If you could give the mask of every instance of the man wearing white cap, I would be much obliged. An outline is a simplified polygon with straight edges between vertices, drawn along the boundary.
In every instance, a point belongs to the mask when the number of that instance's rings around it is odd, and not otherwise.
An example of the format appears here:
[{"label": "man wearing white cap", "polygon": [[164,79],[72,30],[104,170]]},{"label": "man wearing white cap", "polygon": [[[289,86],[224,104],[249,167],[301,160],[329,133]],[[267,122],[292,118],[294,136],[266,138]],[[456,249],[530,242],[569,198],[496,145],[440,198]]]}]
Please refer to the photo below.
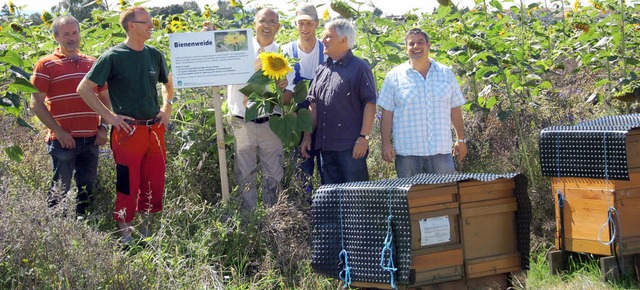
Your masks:
[{"label": "man wearing white cap", "polygon": [[[297,7],[295,21],[299,36],[298,40],[285,44],[282,48],[283,53],[294,58],[299,59],[299,63],[295,64],[294,69],[287,77],[289,84],[285,93],[290,94],[294,91],[294,86],[299,82],[305,80],[312,80],[315,76],[317,66],[325,62],[328,57],[323,54],[324,47],[321,41],[316,38],[316,31],[319,25],[319,20],[316,8],[314,5],[306,3]],[[313,149],[309,151],[310,157],[304,159],[300,165],[298,170],[300,178],[305,184],[305,189],[308,193],[313,189],[312,184],[312,180],[315,164],[314,159],[317,159],[318,167],[320,169],[319,155]],[[309,108],[309,101],[306,100],[298,104],[298,108]]]}]

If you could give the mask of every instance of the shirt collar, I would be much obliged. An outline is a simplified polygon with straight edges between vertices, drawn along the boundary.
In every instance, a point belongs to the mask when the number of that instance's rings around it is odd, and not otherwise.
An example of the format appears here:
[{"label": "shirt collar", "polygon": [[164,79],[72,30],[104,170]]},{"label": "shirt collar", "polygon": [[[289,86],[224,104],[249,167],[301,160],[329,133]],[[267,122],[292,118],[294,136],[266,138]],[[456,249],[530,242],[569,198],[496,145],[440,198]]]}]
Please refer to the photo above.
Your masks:
[{"label": "shirt collar", "polygon": [[339,64],[346,67],[354,56],[350,48],[347,52],[340,60],[336,61],[334,60],[330,57],[328,57],[327,62],[330,64]]},{"label": "shirt collar", "polygon": [[[278,45],[275,41],[268,45],[269,46],[264,47],[264,51],[267,52],[274,52],[278,50]],[[261,47],[260,45],[257,41],[257,39],[258,38],[254,37],[252,38],[254,47],[254,51],[256,54],[256,56],[258,51]]]},{"label": "shirt collar", "polygon": [[[436,71],[441,71],[442,69],[442,67],[435,61],[431,58],[430,59],[429,57],[431,66],[429,70],[432,71],[433,69],[434,73]],[[406,66],[406,71],[415,71],[412,66],[410,62],[411,61],[408,61],[404,63]]]},{"label": "shirt collar", "polygon": [[[53,55],[61,59],[69,58],[68,56],[64,55],[61,51],[60,47],[56,47],[53,53]],[[78,58],[80,59],[85,57],[86,56],[79,52],[78,53]]]}]

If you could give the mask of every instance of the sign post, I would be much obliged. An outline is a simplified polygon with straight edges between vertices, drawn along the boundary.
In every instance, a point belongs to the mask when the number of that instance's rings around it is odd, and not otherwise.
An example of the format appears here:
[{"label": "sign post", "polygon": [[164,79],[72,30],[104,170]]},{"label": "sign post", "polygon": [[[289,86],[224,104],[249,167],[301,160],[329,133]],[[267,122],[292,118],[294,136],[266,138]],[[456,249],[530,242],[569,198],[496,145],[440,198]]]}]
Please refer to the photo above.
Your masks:
[{"label": "sign post", "polygon": [[224,139],[224,131],[222,126],[221,103],[218,86],[224,85],[245,83],[255,71],[253,66],[255,57],[253,52],[252,31],[248,29],[212,31],[185,33],[175,33],[169,35],[172,71],[172,77],[174,88],[178,89],[213,86],[214,96],[213,96],[217,137],[217,144],[220,170],[221,174],[222,199],[225,203],[230,199],[225,146]]}]

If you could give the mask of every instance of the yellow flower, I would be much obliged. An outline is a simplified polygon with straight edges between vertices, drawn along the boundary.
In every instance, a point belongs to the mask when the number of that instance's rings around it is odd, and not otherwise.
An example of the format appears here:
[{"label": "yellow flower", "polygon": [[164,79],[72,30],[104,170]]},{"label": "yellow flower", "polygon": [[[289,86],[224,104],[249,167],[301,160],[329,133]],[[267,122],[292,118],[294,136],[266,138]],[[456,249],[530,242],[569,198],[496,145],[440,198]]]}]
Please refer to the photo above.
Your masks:
[{"label": "yellow flower", "polygon": [[51,21],[53,17],[48,11],[44,10],[41,16],[40,17],[43,22],[43,24],[47,25],[51,25]]},{"label": "yellow flower", "polygon": [[246,36],[242,35],[244,34],[234,33],[230,33],[225,36],[223,41],[225,45],[238,45],[244,43],[246,40]]},{"label": "yellow flower", "polygon": [[502,19],[503,18],[502,14],[498,13],[496,14],[498,15],[496,15],[498,19]]},{"label": "yellow flower", "polygon": [[576,12],[579,10],[580,6],[580,2],[579,0],[575,0],[574,4],[573,5],[573,11],[577,11]]},{"label": "yellow flower", "polygon": [[501,30],[499,33],[500,36],[502,36],[506,33],[505,30]]},{"label": "yellow flower", "polygon": [[181,22],[180,21],[172,20],[170,26],[172,31],[178,31],[182,29],[183,27]]},{"label": "yellow flower", "polygon": [[281,79],[287,75],[292,70],[288,62],[282,54],[271,52],[264,52],[259,55],[260,60],[261,59],[263,74],[272,79],[277,80]]},{"label": "yellow flower", "polygon": [[234,0],[230,0],[230,6],[235,7],[237,4],[238,3]]},{"label": "yellow flower", "polygon": [[1,27],[0,25],[0,31],[4,30],[3,29],[2,25]]},{"label": "yellow flower", "polygon": [[159,19],[153,18],[152,20],[153,24],[156,29],[160,28],[161,23]]},{"label": "yellow flower", "polygon": [[211,11],[209,9],[205,9],[204,16],[206,18],[210,18],[211,16]]},{"label": "yellow flower", "polygon": [[120,7],[121,6],[125,6],[126,5],[125,0],[119,0]]},{"label": "yellow flower", "polygon": [[9,0],[8,5],[9,10],[9,14],[14,14],[15,12],[15,7],[12,1],[13,0]]},{"label": "yellow flower", "polygon": [[328,21],[330,17],[329,10],[330,9],[326,8],[323,14],[322,18],[324,21]]},{"label": "yellow flower", "polygon": [[99,6],[101,6],[103,2],[102,0],[95,0],[95,4]]}]

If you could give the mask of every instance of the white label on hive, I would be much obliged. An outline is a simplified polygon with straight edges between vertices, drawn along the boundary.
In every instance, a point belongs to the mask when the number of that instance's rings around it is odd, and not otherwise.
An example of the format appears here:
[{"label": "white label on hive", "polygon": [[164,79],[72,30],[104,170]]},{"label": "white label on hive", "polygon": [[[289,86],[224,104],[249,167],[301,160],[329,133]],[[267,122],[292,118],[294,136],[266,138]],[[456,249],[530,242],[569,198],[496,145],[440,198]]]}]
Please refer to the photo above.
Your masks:
[{"label": "white label on hive", "polygon": [[449,216],[440,216],[436,217],[424,219],[420,219],[421,246],[427,246],[436,244],[450,242],[451,240],[450,229]]}]

